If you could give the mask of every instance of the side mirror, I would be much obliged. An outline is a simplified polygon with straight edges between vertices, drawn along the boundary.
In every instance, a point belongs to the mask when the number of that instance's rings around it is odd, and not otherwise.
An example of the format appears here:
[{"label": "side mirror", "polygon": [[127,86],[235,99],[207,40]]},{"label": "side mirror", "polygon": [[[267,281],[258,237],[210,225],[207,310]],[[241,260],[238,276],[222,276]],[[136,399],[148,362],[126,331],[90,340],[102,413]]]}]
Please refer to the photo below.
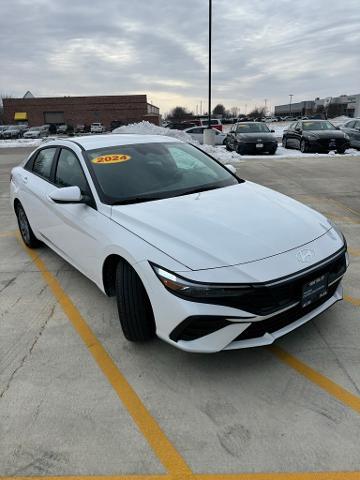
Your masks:
[{"label": "side mirror", "polygon": [[79,187],[77,186],[72,186],[68,187],[65,187],[55,190],[49,194],[49,198],[56,203],[64,204],[69,203],[85,203],[85,202]]},{"label": "side mirror", "polygon": [[236,169],[233,165],[229,164],[227,164],[226,163],[225,168],[233,174],[236,174]]},{"label": "side mirror", "polygon": [[275,133],[275,130],[273,129],[270,130],[271,133]]}]

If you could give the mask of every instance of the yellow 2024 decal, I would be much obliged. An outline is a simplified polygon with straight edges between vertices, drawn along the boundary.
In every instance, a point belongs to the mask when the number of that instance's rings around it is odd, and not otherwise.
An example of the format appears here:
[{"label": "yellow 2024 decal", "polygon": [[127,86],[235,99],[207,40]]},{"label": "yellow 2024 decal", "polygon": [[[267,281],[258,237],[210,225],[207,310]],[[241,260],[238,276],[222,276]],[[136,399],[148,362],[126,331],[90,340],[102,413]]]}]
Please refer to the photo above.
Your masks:
[{"label": "yellow 2024 decal", "polygon": [[97,164],[111,164],[125,162],[131,159],[131,156],[124,154],[108,154],[106,155],[100,156],[93,159],[92,158],[92,163]]}]

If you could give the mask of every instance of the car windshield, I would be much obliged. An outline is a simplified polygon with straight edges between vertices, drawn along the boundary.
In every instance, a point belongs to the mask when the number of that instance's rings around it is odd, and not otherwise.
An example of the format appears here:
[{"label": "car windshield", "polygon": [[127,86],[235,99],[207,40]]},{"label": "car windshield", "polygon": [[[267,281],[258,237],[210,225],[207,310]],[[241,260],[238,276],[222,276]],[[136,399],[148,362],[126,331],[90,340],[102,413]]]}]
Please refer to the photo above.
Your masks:
[{"label": "car windshield", "polygon": [[302,126],[303,130],[336,130],[336,128],[334,125],[327,121],[304,121],[306,122],[302,122]]},{"label": "car windshield", "polygon": [[269,129],[266,124],[262,123],[242,123],[237,125],[236,129],[237,133],[245,133],[243,134],[250,133],[255,133],[260,132],[269,133]]},{"label": "car windshield", "polygon": [[114,204],[122,204],[153,200],[209,190],[238,184],[239,180],[202,151],[191,145],[180,143],[149,143],[124,145],[91,150],[86,152],[88,164],[99,188],[99,195],[105,203]]}]

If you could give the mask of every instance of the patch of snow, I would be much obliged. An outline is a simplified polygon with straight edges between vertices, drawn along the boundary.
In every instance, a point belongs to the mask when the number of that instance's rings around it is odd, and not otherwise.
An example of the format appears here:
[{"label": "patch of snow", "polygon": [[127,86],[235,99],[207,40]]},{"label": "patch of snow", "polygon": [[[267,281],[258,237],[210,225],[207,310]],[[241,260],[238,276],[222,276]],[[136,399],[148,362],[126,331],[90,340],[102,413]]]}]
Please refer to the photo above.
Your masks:
[{"label": "patch of snow", "polygon": [[175,138],[184,142],[192,144],[215,158],[223,164],[237,164],[241,162],[241,156],[234,152],[229,152],[225,149],[208,145],[201,144],[195,140],[188,134],[185,132],[180,130],[170,129],[164,127],[160,127],[145,121],[140,122],[119,127],[115,129],[112,133],[121,134],[129,134],[158,135],[162,135]]},{"label": "patch of snow", "polygon": [[40,145],[42,143],[43,139],[10,139],[8,140],[0,140],[0,148],[7,148],[26,147],[36,147]]}]

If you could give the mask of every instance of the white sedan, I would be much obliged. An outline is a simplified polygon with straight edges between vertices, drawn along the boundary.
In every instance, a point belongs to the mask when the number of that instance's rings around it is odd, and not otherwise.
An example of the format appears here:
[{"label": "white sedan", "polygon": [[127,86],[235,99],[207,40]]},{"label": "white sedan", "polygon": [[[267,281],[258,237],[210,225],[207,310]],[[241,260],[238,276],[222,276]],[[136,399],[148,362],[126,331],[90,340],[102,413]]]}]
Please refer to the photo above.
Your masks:
[{"label": "white sedan", "polygon": [[[195,140],[196,140],[201,144],[203,144],[203,140],[204,132],[207,128],[207,126],[195,126],[197,127],[192,127],[184,130],[184,132],[188,134]],[[215,144],[218,145],[223,145],[226,137],[226,134],[219,130],[215,128],[212,129],[215,131]]]},{"label": "white sedan", "polygon": [[341,280],[349,263],[345,238],[324,216],[284,195],[237,177],[232,171],[195,147],[169,137],[116,134],[82,137],[52,141],[37,149],[11,173],[11,203],[15,211],[23,241],[31,248],[45,244],[93,281],[108,296],[116,296],[120,320],[125,337],[132,341],[143,341],[158,336],[178,348],[193,352],[213,352],[268,344],[308,321],[342,299]]}]

